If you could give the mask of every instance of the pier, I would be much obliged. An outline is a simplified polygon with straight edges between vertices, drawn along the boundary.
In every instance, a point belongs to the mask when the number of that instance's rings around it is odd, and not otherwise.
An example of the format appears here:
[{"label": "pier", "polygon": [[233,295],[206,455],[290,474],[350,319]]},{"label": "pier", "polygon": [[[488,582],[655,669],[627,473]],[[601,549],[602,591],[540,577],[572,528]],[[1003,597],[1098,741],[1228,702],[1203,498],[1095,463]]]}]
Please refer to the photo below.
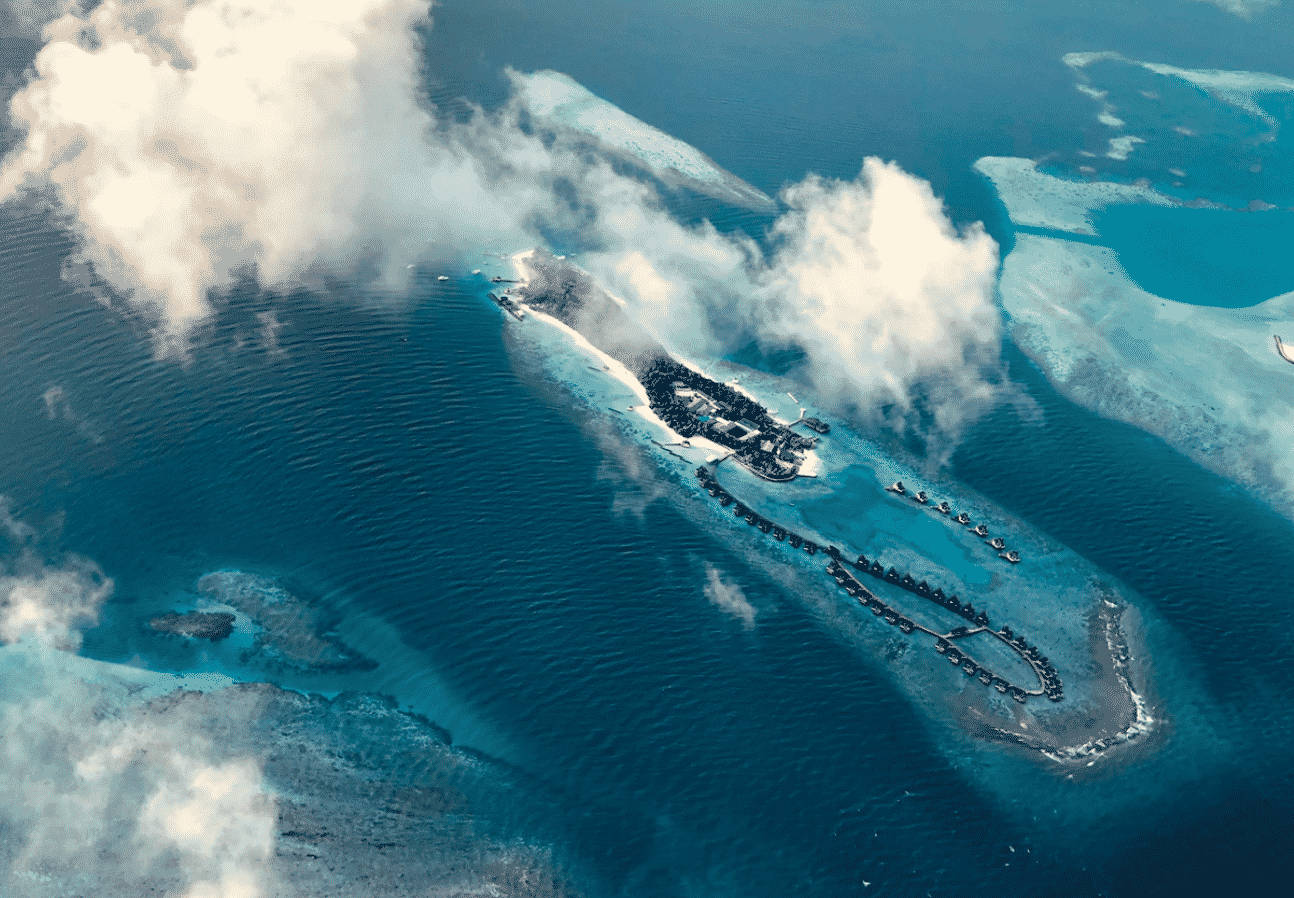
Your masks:
[{"label": "pier", "polygon": [[935,503],[928,493],[922,490],[910,491],[900,479],[884,489],[886,492],[898,497],[910,498],[914,503],[949,519],[950,523],[969,528],[971,533],[986,543],[990,549],[997,553],[999,558],[1013,564],[1020,563],[1021,557],[1017,550],[1008,549],[1004,540],[1000,537],[992,537],[986,525],[973,523],[969,514],[964,511],[954,514],[951,505],[945,499]]},{"label": "pier", "polygon": [[[1063,700],[1063,684],[1057,671],[1046,656],[1008,625],[993,627],[986,609],[975,609],[972,603],[912,575],[862,554],[846,563],[841,549],[834,545],[823,547],[764,517],[723,488],[709,469],[701,465],[695,475],[711,497],[717,499],[722,507],[733,506],[734,516],[791,547],[813,555],[822,550],[829,558],[825,569],[838,586],[881,621],[908,636],[919,634],[932,639],[935,651],[960,669],[967,678],[1023,704],[1031,697],[1045,697],[1054,702]],[[947,632],[940,632],[915,621],[868,589],[855,572],[889,583],[964,619],[967,624],[956,626]],[[1039,679],[1037,687],[1027,688],[1011,682],[974,658],[966,648],[966,640],[977,636],[996,639],[1016,653]]]}]

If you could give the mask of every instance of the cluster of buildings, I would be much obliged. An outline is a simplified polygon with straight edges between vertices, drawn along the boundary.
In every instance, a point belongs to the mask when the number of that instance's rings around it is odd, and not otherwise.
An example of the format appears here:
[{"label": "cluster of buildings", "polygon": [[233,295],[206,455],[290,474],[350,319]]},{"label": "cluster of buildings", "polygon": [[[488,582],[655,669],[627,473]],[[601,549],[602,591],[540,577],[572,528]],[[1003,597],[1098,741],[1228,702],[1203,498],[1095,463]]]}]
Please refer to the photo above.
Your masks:
[{"label": "cluster of buildings", "polygon": [[919,490],[909,493],[902,481],[897,481],[885,490],[899,496],[909,495],[913,501],[949,518],[954,523],[969,528],[973,534],[986,541],[989,547],[998,553],[998,557],[1013,564],[1019,563],[1021,559],[1018,550],[1007,549],[1005,540],[1000,537],[991,537],[985,524],[973,524],[969,515],[963,511],[954,516],[951,507],[947,501],[940,501],[936,505],[926,492]]},{"label": "cluster of buildings", "polygon": [[812,555],[822,552],[831,558],[826,569],[837,584],[878,617],[906,634],[921,632],[935,637],[935,650],[957,666],[967,675],[1021,703],[1039,691],[1028,691],[985,668],[954,644],[956,640],[982,633],[998,639],[1015,650],[1033,670],[1041,682],[1041,693],[1056,703],[1063,698],[1063,685],[1054,667],[1045,655],[1006,625],[993,630],[988,614],[928,583],[861,555],[849,564],[859,571],[885,581],[926,599],[960,616],[973,626],[959,626],[942,635],[912,620],[884,602],[868,589],[848,570],[840,549],[833,545],[821,546],[787,529],[743,504],[722,487],[709,469],[701,465],[695,473],[703,488],[724,507],[732,506],[735,515],[779,542],[785,542]]},{"label": "cluster of buildings", "polygon": [[[901,574],[893,567],[886,568],[877,560],[869,560],[862,554],[853,564],[858,570],[884,580],[931,601],[962,617],[978,629],[974,631],[964,627],[955,628],[948,636],[953,639],[978,632],[987,632],[1015,650],[1028,663],[1040,680],[1044,694],[1054,702],[1063,699],[1063,684],[1054,666],[1045,655],[1006,625],[993,630],[986,610],[976,610],[970,602],[962,603],[957,595],[946,595],[941,588],[931,586],[924,580],[918,581],[909,574]],[[937,650],[943,653],[950,647],[937,645]],[[999,691],[1011,692],[1010,688]],[[1021,696],[1027,693],[1020,689]]]},{"label": "cluster of buildings", "polygon": [[[731,386],[714,381],[668,357],[658,357],[638,376],[648,395],[650,407],[670,428],[684,438],[702,436],[731,450],[734,458],[757,475],[772,481],[788,481],[794,479],[803,463],[805,454],[814,444],[813,439],[795,433],[787,426],[773,419],[765,407]],[[813,429],[824,433],[830,428],[814,418],[818,426]]]}]

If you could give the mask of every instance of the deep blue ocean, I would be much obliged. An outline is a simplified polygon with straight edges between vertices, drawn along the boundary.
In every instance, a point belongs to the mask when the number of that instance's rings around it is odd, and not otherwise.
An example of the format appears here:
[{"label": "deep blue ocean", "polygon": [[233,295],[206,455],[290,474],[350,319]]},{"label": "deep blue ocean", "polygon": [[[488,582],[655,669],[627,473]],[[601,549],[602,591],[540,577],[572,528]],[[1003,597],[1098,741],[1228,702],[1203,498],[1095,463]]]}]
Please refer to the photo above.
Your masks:
[{"label": "deep blue ocean", "polygon": [[[216,662],[158,649],[139,625],[141,608],[164,607],[206,571],[230,567],[274,575],[328,607],[381,666],[363,677],[289,682],[307,689],[379,688],[450,729],[457,740],[524,769],[547,798],[516,813],[566,834],[563,847],[597,893],[639,896],[1242,894],[1281,889],[1294,845],[1294,705],[1287,659],[1294,653],[1294,524],[1136,429],[1103,420],[1061,399],[1018,350],[1006,346],[1007,369],[1035,406],[1006,405],[981,420],[954,456],[951,474],[1103,567],[1146,607],[1152,681],[1168,727],[1151,747],[1091,778],[1070,780],[1029,760],[977,744],[912,707],[886,670],[691,515],[637,449],[623,446],[507,350],[504,321],[473,284],[420,275],[410,296],[233,293],[216,326],[185,364],[154,359],[144,328],[59,280],[70,241],[39,214],[8,208],[0,212],[0,492],[63,547],[94,559],[117,581],[116,597],[84,649],[97,657],[187,670]],[[1278,8],[1253,25],[1204,3],[716,2],[443,2],[427,40],[429,96],[498,102],[503,67],[560,69],[631,113],[694,145],[768,193],[810,171],[852,178],[865,155],[881,155],[930,180],[960,222],[983,220],[1006,250],[1012,237],[990,189],[970,168],[981,155],[1061,155],[1091,143],[1094,111],[1059,58],[1071,50],[1106,49],[1182,65],[1294,73],[1294,7]],[[1108,220],[1132,276],[1178,300],[1207,302],[1182,283],[1227,276],[1247,304],[1294,285],[1289,263],[1236,264],[1234,252],[1278,243],[1260,221],[1213,245],[1205,219],[1167,235],[1149,219]],[[755,629],[740,628],[702,596],[707,562],[740,587],[760,614]],[[683,214],[758,232],[764,219],[678,197]],[[274,308],[282,324],[277,351],[258,342],[258,313]],[[1278,189],[1256,172],[1254,181],[1220,173],[1221,192]],[[1171,261],[1204,251],[1225,256],[1202,275]],[[51,417],[41,396],[60,388],[70,413]],[[1130,249],[1139,228],[1156,231],[1161,248]]]}]

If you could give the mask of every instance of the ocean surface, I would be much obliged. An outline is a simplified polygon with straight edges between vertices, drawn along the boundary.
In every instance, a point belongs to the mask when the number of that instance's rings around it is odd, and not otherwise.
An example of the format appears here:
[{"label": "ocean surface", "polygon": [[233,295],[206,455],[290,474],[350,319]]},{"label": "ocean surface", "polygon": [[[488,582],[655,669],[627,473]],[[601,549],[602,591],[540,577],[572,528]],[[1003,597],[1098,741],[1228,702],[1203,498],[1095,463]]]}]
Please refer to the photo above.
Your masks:
[{"label": "ocean surface", "polygon": [[[1152,744],[1080,778],[972,739],[914,706],[887,668],[691,510],[673,480],[508,346],[504,321],[476,281],[420,272],[411,295],[236,293],[185,364],[154,359],[144,328],[59,279],[70,241],[40,213],[7,207],[0,212],[0,495],[63,548],[94,559],[117,581],[116,596],[83,648],[92,657],[169,669],[270,676],[213,653],[167,648],[140,624],[152,612],[176,606],[205,572],[232,568],[277,577],[337,616],[337,631],[379,663],[372,672],[272,678],[297,689],[383,691],[450,730],[456,741],[505,760],[533,777],[543,798],[516,816],[549,821],[593,893],[640,896],[1220,894],[1274,891],[1284,883],[1294,820],[1294,710],[1286,661],[1294,651],[1294,523],[1133,427],[1106,421],[1065,401],[1010,344],[1005,363],[1023,398],[981,419],[954,454],[949,474],[1078,552],[1128,588],[1144,616],[1154,698],[1167,722]],[[498,102],[504,66],[562,70],[628,112],[695,146],[770,195],[808,171],[852,178],[866,154],[887,157],[931,181],[959,222],[983,220],[1006,251],[1013,236],[989,186],[970,169],[984,154],[1067,158],[1096,139],[1095,109],[1060,58],[1068,51],[1106,49],[1180,65],[1294,74],[1294,7],[1275,8],[1254,25],[1203,3],[786,3],[646,4],[446,0],[426,41],[431,98]],[[1288,213],[1142,209],[1107,209],[1100,230],[1141,286],[1179,301],[1239,307],[1294,287],[1287,255]],[[1224,159],[1201,156],[1191,175],[1222,198],[1281,200],[1262,172],[1237,177]],[[762,217],[679,195],[681,214],[759,233]],[[750,628],[705,598],[708,569],[742,592],[756,613]],[[1163,176],[1151,153],[1104,162],[1103,176]]]}]

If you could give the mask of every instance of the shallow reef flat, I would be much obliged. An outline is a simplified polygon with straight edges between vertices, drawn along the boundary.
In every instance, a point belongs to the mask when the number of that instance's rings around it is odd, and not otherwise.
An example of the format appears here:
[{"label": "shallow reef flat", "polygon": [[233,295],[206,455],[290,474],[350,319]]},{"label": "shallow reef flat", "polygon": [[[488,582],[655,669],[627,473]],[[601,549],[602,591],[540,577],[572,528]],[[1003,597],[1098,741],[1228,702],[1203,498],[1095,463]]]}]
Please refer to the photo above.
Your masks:
[{"label": "shallow reef flat", "polygon": [[[454,746],[440,728],[373,695],[345,694],[333,699],[287,691],[268,684],[239,684],[217,675],[173,676],[47,650],[19,645],[0,648],[0,679],[18,685],[0,697],[0,717],[11,745],[53,738],[42,754],[0,763],[7,795],[37,793],[40,823],[64,821],[73,836],[81,825],[90,840],[59,846],[56,834],[26,827],[22,820],[0,814],[0,832],[13,825],[0,841],[0,889],[5,895],[179,894],[216,879],[225,887],[254,883],[264,894],[319,895],[570,896],[578,893],[553,855],[538,808],[549,806],[522,775],[494,760]],[[160,812],[168,822],[168,836],[141,847]],[[208,869],[213,857],[241,859],[245,869]],[[57,714],[58,725],[30,728],[18,723]]]},{"label": "shallow reef flat", "polygon": [[1074,181],[1054,176],[1041,170],[1034,160],[1012,157],[983,157],[973,167],[991,182],[1014,225],[1091,236],[1097,235],[1094,217],[1099,210],[1114,204],[1135,202],[1164,206],[1180,205],[1179,201],[1146,185]]},{"label": "shallow reef flat", "polygon": [[595,94],[567,75],[550,69],[526,74],[510,71],[510,77],[520,103],[533,120],[547,128],[560,129],[585,137],[622,159],[641,167],[667,184],[684,187],[736,205],[758,210],[772,209],[776,205],[768,195],[720,166],[698,149],[640,120]]},{"label": "shallow reef flat", "polygon": [[[1066,397],[1110,419],[1128,422],[1155,435],[1204,466],[1242,484],[1286,515],[1294,514],[1294,369],[1278,352],[1276,337],[1294,338],[1294,294],[1286,294],[1243,309],[1219,308],[1181,303],[1146,292],[1128,276],[1114,250],[1097,242],[1021,233],[1004,263],[999,289],[1013,339]],[[1102,186],[1077,185],[1088,203],[1097,202]],[[1056,201],[1060,209],[1071,209],[1070,190],[1062,190]],[[1013,186],[1002,195],[1009,208],[1019,200]],[[1023,203],[1027,211],[1039,200],[1032,196]]]},{"label": "shallow reef flat", "polygon": [[254,643],[247,660],[257,660],[271,667],[287,668],[304,672],[336,672],[371,669],[376,663],[352,648],[331,631],[332,623],[318,605],[307,600],[271,578],[238,570],[222,570],[209,573],[198,579],[197,590],[203,601],[218,607],[232,608],[247,619],[255,628]]}]

